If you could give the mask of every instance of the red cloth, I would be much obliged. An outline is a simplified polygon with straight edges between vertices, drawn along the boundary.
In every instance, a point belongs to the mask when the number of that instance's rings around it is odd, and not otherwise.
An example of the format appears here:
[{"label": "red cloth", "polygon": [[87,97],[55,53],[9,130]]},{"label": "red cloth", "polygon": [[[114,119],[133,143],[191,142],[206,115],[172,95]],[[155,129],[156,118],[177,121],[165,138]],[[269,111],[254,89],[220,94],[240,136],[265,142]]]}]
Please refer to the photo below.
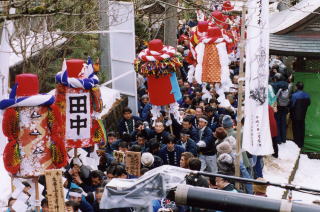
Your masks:
[{"label": "red cloth", "polygon": [[273,108],[269,105],[268,104],[269,118],[270,127],[271,137],[273,138],[277,136],[277,124],[276,122]]},{"label": "red cloth", "polygon": [[173,94],[171,93],[172,89],[170,78],[171,75],[167,75],[167,76],[156,78],[152,76],[147,77],[148,83],[148,89],[150,101],[150,103],[154,105],[161,106],[167,105],[175,102],[175,99]]}]

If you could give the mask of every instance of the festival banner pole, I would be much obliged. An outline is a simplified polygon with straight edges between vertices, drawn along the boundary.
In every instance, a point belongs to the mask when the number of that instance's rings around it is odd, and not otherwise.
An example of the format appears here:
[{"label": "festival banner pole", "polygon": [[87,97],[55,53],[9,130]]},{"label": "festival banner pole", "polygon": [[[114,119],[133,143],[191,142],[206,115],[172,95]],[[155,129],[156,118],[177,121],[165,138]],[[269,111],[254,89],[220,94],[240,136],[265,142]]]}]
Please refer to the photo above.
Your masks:
[{"label": "festival banner pole", "polygon": [[38,177],[36,177],[34,178],[35,188],[35,199],[36,211],[39,212],[40,212],[40,201],[39,186]]},{"label": "festival banner pole", "polygon": [[[242,8],[241,27],[241,31],[240,46],[239,44],[240,50],[240,59],[239,80],[238,100],[237,117],[237,136],[236,134],[237,141],[236,150],[235,171],[235,176],[240,177],[240,164],[241,144],[241,140],[242,130],[241,121],[243,117],[243,112],[242,108],[244,88],[244,69],[245,41],[245,24],[247,8],[246,5],[247,1],[245,0],[243,2]],[[236,183],[236,186],[238,190],[239,188],[239,183]]]}]

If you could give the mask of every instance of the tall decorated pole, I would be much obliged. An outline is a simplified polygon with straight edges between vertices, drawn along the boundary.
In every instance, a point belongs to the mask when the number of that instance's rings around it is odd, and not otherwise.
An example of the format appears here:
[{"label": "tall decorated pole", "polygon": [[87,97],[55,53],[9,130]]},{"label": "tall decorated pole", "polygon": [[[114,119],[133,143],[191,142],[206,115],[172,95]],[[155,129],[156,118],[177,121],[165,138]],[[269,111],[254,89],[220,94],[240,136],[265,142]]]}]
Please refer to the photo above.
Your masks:
[{"label": "tall decorated pole", "polygon": [[3,159],[5,168],[13,177],[24,178],[33,178],[35,185],[35,205],[38,211],[40,211],[40,205],[38,185],[38,177],[44,174],[45,170],[64,167],[67,163],[67,155],[62,135],[61,122],[61,116],[59,108],[54,103],[55,99],[54,96],[47,94],[39,94],[39,84],[37,75],[31,74],[21,74],[16,76],[16,82],[12,89],[9,98],[5,99],[0,102],[0,109],[5,110],[3,115],[2,130],[8,141],[3,153]]},{"label": "tall decorated pole", "polygon": [[152,115],[152,120],[155,121],[161,116],[160,109],[161,111],[161,106],[170,106],[169,113],[173,115],[178,122],[180,122],[181,118],[177,101],[179,101],[182,97],[179,86],[177,80],[176,73],[182,65],[179,57],[175,48],[171,46],[165,46],[161,40],[157,39],[149,41],[148,48],[143,50],[138,54],[138,58],[134,62],[136,71],[147,78],[149,96],[150,98],[150,102],[153,106],[151,111]]},{"label": "tall decorated pole", "polygon": [[248,0],[247,40],[246,49],[246,70],[245,75],[246,79],[245,96],[245,121],[243,133],[243,148],[251,154],[260,156],[272,154],[273,150],[269,123],[267,94],[268,90],[269,64],[269,2],[261,0]]},{"label": "tall decorated pole", "polygon": [[98,86],[99,80],[94,72],[91,60],[88,61],[88,64],[84,61],[80,59],[65,60],[61,72],[57,73],[56,78],[56,103],[60,108],[62,115],[62,125],[65,143],[67,148],[75,148],[75,157],[77,157],[77,153],[76,148],[89,147],[105,139],[103,127],[101,121],[97,119],[98,115],[102,109],[102,103],[100,90]]}]

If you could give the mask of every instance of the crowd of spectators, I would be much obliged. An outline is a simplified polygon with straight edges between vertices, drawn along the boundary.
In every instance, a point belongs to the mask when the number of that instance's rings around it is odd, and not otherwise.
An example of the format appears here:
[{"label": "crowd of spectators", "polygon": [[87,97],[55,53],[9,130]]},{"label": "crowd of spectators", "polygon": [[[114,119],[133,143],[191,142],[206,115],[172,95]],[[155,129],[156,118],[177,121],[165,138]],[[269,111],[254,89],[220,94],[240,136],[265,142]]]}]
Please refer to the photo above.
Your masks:
[{"label": "crowd of spectators", "polygon": [[[141,152],[141,175],[150,170],[166,164],[192,170],[199,170],[227,175],[235,176],[236,138],[237,133],[236,126],[238,98],[239,60],[233,60],[230,65],[230,75],[234,87],[225,95],[230,104],[227,108],[222,106],[218,103],[218,96],[213,85],[207,85],[204,92],[203,85],[198,84],[194,80],[191,84],[187,80],[189,62],[184,59],[178,81],[183,97],[179,102],[179,111],[184,120],[180,123],[168,114],[164,106],[161,117],[152,123],[151,111],[152,106],[149,102],[147,82],[142,76],[138,76],[138,114],[134,115],[130,108],[125,108],[122,112],[122,116],[118,125],[118,129],[112,132],[107,132],[107,143],[99,145],[95,150],[99,158],[98,170],[93,170],[82,162],[80,158],[75,157],[65,169],[64,174],[65,179],[64,186],[68,191],[68,200],[65,204],[67,211],[79,211],[88,212],[109,211],[113,212],[128,211],[134,211],[130,208],[112,209],[107,210],[98,208],[106,184],[114,178],[130,179],[139,177],[128,174],[124,165],[115,161],[113,153],[115,150],[124,152],[128,151]],[[293,139],[300,148],[303,144],[304,132],[301,128],[304,124],[306,108],[310,103],[310,99],[307,94],[303,92],[303,83],[299,82],[295,84],[293,76],[284,65],[280,58],[271,58],[270,63],[270,80],[268,93],[270,126],[275,152],[272,157],[278,157],[278,145],[285,143],[292,130],[288,130],[288,120],[292,120],[293,126]],[[196,175],[188,175],[185,182],[191,185],[236,192],[266,196],[266,188],[262,186],[247,184],[242,185],[240,190],[235,188],[234,182],[220,177],[208,178]],[[263,157],[252,155],[242,150],[240,166],[241,176],[250,179],[263,179]],[[182,24],[179,28],[179,45],[177,49],[183,56],[187,56],[189,51],[189,40],[182,36],[188,34],[189,26]],[[170,210],[181,211],[206,211],[194,208],[177,206]],[[155,199],[154,206],[154,211],[158,211],[164,205]],[[45,198],[41,204],[43,212],[48,211],[48,203]],[[10,198],[8,211],[12,211],[11,206],[16,199]],[[88,155],[92,152],[92,148],[86,148]],[[291,119],[287,119],[290,111]]]}]

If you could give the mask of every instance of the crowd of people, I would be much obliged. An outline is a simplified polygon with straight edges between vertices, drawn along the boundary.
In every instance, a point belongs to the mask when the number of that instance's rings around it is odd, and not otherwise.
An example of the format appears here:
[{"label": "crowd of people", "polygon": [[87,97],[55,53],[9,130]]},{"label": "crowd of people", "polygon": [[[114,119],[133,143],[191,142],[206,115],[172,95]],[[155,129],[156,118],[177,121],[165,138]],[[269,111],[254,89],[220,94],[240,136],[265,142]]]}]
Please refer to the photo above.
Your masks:
[{"label": "crowd of people", "polygon": [[[68,191],[67,196],[68,200],[65,204],[66,211],[79,211],[88,212],[109,211],[113,212],[124,211],[132,211],[132,208],[100,209],[99,204],[106,184],[114,178],[130,179],[139,177],[128,174],[124,164],[115,161],[113,151],[126,151],[141,152],[141,176],[148,171],[163,165],[179,166],[186,169],[204,171],[234,176],[235,172],[236,142],[237,133],[236,128],[238,97],[239,60],[233,60],[229,66],[231,80],[234,86],[225,95],[230,104],[226,107],[221,105],[218,100],[218,95],[213,84],[207,84],[205,88],[194,80],[190,83],[188,79],[188,74],[190,62],[187,57],[190,51],[190,28],[194,26],[194,21],[190,21],[179,26],[178,38],[179,42],[177,49],[184,58],[182,66],[178,75],[178,83],[183,97],[179,102],[179,112],[183,119],[180,124],[174,116],[169,114],[166,107],[162,107],[161,116],[153,121],[151,112],[152,106],[149,101],[147,80],[139,74],[137,82],[139,100],[138,105],[138,113],[136,117],[130,108],[123,109],[121,119],[118,125],[118,129],[112,132],[107,132],[107,143],[100,144],[95,148],[84,148],[88,155],[95,150],[99,161],[98,170],[93,170],[78,157],[74,157],[64,171],[65,182],[64,186]],[[278,158],[278,147],[290,137],[302,149],[304,141],[304,121],[307,109],[310,104],[310,97],[303,90],[304,86],[302,82],[295,83],[293,75],[285,66],[280,58],[270,58],[270,80],[268,94],[270,128],[272,137],[274,152],[273,157]],[[235,192],[241,192],[254,195],[266,196],[266,187],[261,185],[243,184],[239,190],[235,188],[234,182],[221,177],[209,178],[196,175],[187,175],[185,184]],[[245,151],[241,151],[240,169],[241,177],[263,180],[263,157],[249,154]],[[178,206],[173,206],[168,201],[154,200],[153,204],[154,212],[170,204],[172,211],[207,211],[202,209]],[[42,211],[48,211],[48,201],[44,198],[41,203]],[[7,211],[14,211],[11,207],[16,199],[10,197]],[[31,186],[26,185],[25,194]],[[45,181],[40,178],[40,183],[45,185]],[[241,120],[242,126],[245,120]],[[293,132],[292,138],[289,132]]]}]

